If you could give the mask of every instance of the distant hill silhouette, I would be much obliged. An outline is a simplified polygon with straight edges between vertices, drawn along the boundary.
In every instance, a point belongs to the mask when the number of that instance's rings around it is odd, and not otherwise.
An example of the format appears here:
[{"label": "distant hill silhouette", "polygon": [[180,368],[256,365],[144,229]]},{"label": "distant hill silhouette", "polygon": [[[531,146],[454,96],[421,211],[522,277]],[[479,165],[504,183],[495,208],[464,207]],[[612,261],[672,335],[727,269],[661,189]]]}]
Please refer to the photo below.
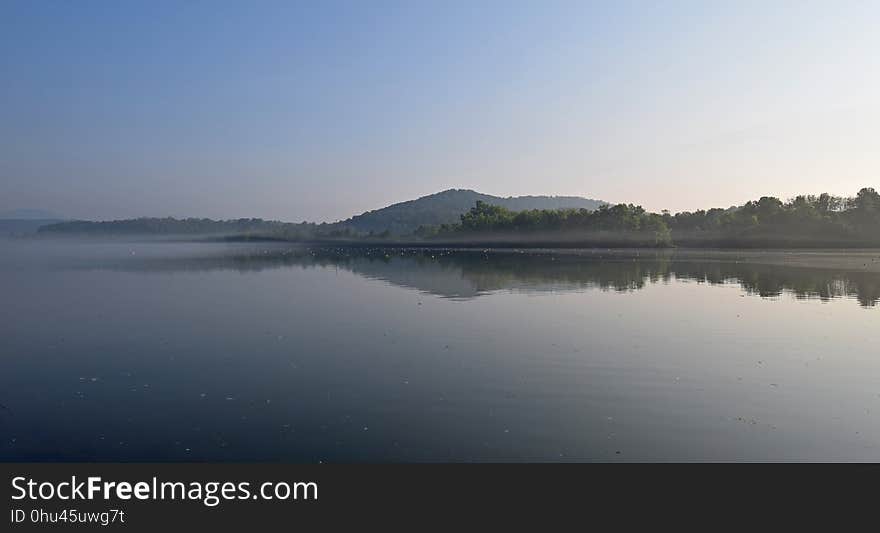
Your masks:
[{"label": "distant hill silhouette", "polygon": [[35,234],[41,226],[61,222],[63,217],[48,211],[37,209],[13,209],[9,210],[0,210],[0,237],[19,236]]},{"label": "distant hill silhouette", "polygon": [[0,218],[0,237],[17,236],[36,234],[40,227],[61,222],[63,221],[59,219],[8,219]]},{"label": "distant hill silhouette", "polygon": [[0,219],[7,220],[62,220],[64,217],[49,211],[38,209],[12,209],[8,210],[0,210]]},{"label": "distant hill silhouette", "polygon": [[537,209],[583,208],[592,210],[596,209],[605,202],[587,198],[567,196],[540,196],[498,197],[464,189],[451,189],[412,200],[398,203],[379,209],[366,212],[341,222],[341,224],[359,232],[371,232],[380,233],[387,230],[396,234],[410,233],[420,226],[430,226],[455,223],[459,221],[460,216],[474,206],[478,200],[489,204],[501,206],[514,211]]},{"label": "distant hill silhouette", "polygon": [[[229,240],[271,240],[292,242],[408,245],[501,247],[627,247],[796,248],[880,248],[880,191],[867,186],[850,198],[826,194],[800,195],[785,201],[767,196],[730,208],[717,208],[672,214],[668,212],[655,213],[633,204],[606,205],[598,201],[575,197],[529,197],[501,198],[466,190],[450,190],[362,214],[343,221],[331,223],[289,223],[252,218],[231,220],[148,218],[96,222],[88,221],[71,221],[41,226],[37,233],[42,236],[87,235],[120,237],[136,235],[178,236],[197,236]],[[871,264],[880,261],[880,257],[872,257]],[[28,221],[32,227],[40,222]],[[10,233],[21,233],[20,227]]]}]

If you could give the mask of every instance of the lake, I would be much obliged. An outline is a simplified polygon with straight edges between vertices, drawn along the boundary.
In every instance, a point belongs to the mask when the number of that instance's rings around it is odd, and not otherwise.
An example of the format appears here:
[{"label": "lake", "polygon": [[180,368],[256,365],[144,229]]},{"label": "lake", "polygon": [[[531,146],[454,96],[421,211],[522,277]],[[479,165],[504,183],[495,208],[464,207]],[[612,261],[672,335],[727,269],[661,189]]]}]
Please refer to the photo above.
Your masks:
[{"label": "lake", "polygon": [[880,460],[880,251],[815,251],[455,250],[303,247],[278,244],[0,240],[0,461],[290,461],[295,462]]}]

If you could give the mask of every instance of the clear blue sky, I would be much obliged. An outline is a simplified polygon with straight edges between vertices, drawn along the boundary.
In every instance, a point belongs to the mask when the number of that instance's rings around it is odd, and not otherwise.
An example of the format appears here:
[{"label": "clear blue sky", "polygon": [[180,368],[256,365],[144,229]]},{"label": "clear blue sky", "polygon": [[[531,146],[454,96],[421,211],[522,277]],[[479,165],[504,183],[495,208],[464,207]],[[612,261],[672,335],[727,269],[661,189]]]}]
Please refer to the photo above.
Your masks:
[{"label": "clear blue sky", "polygon": [[43,208],[73,217],[104,218],[155,215],[331,220],[454,186],[500,195],[566,194],[637,203],[654,210],[728,206],[768,193],[784,197],[800,192],[854,193],[861,186],[880,186],[880,3],[874,2],[479,2],[316,2],[7,1],[0,4],[0,209]]}]

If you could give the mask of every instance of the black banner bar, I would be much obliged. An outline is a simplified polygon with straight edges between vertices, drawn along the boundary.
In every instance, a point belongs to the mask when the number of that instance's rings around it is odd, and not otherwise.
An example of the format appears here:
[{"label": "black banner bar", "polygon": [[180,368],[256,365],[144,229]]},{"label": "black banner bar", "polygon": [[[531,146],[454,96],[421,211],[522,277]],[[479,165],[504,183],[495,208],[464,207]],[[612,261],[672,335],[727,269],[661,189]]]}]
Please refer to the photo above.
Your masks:
[{"label": "black banner bar", "polygon": [[540,465],[326,465],[212,464],[2,464],[6,508],[1,531],[108,529],[117,528],[129,531],[270,529],[293,526],[324,529],[356,524],[416,531],[430,525],[464,530],[476,520],[499,527],[531,525],[539,529],[611,518],[618,526],[648,519],[668,524],[696,521],[698,516],[714,516],[731,522],[766,513],[803,518],[805,512],[828,508],[832,501],[844,500],[850,509],[871,504],[871,493],[848,489],[868,485],[880,472],[877,466],[851,465],[672,465],[652,464]]}]

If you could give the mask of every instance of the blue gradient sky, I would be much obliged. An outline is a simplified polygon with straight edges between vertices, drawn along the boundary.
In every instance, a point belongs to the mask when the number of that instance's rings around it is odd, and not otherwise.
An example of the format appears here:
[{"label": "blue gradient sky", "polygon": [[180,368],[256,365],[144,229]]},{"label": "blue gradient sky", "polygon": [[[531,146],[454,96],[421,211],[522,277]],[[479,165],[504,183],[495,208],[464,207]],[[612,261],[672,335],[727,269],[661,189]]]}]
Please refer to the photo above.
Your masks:
[{"label": "blue gradient sky", "polygon": [[310,2],[82,2],[4,1],[0,11],[0,209],[38,207],[74,217],[103,218],[156,215],[330,220],[455,186],[499,195],[564,194],[638,203],[652,210],[728,206],[768,193],[784,197],[801,192],[853,193],[862,186],[880,186],[880,2],[803,2]]}]

